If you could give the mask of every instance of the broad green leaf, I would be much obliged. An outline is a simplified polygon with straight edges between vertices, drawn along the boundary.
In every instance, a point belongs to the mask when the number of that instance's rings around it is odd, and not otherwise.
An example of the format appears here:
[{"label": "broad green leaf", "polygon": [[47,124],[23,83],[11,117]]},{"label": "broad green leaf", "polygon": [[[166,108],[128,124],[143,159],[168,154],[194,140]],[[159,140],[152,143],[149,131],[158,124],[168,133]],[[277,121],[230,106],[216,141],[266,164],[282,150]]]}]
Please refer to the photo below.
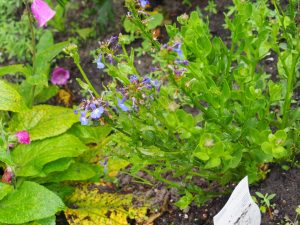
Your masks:
[{"label": "broad green leaf", "polygon": [[156,27],[161,25],[163,21],[163,19],[164,19],[162,14],[160,13],[156,13],[152,15],[148,18],[146,19],[150,22],[147,23],[147,28],[151,30],[152,29],[156,28]]},{"label": "broad green leaf", "polygon": [[29,145],[21,145],[17,146],[11,154],[13,161],[16,165],[16,176],[46,176],[43,172],[43,167],[50,162],[63,158],[68,157],[76,157],[83,153],[87,148],[77,137],[67,134],[39,141],[33,142]]},{"label": "broad green leaf", "polygon": [[100,143],[104,141],[104,140],[109,134],[112,130],[111,127],[107,126],[91,127],[93,126],[83,126],[79,124],[75,124],[68,132],[76,136],[81,139],[84,143]]},{"label": "broad green leaf", "polygon": [[26,109],[26,106],[22,97],[15,89],[6,82],[2,80],[0,80],[0,110],[16,112],[19,112]]},{"label": "broad green leaf", "polygon": [[0,201],[0,223],[11,224],[18,224],[46,218],[53,216],[56,213],[62,210],[65,208],[64,204],[60,198],[55,194],[44,187],[38,184],[33,182],[25,181],[21,186],[10,193],[7,197]]},{"label": "broad green leaf", "polygon": [[68,181],[77,181],[90,179],[96,175],[96,173],[93,166],[89,164],[79,163],[74,163],[70,165],[70,167],[66,170],[61,172],[55,173],[48,175],[45,179],[45,181],[55,182]]},{"label": "broad green leaf", "polygon": [[68,46],[69,42],[62,42],[50,46],[50,47],[46,48],[41,51],[37,53],[34,67],[34,71],[33,75],[28,78],[28,82],[29,82],[33,85],[49,86],[48,85],[48,78],[51,62],[64,48]]},{"label": "broad green leaf", "polygon": [[0,162],[3,162],[8,165],[12,166],[13,164],[13,162],[12,162],[10,154],[8,153],[7,152],[5,149],[0,149]]},{"label": "broad green leaf", "polygon": [[279,159],[284,157],[287,156],[287,151],[284,147],[280,146],[276,146],[278,147],[274,147],[272,150],[274,158]]},{"label": "broad green leaf", "polygon": [[12,185],[0,182],[0,200],[1,200],[8,194],[12,191],[13,191],[13,187]]},{"label": "broad green leaf", "polygon": [[212,158],[206,163],[205,167],[206,169],[210,169],[218,167],[221,163],[221,159],[218,157],[214,157],[216,158]]},{"label": "broad green leaf", "polygon": [[38,54],[44,50],[45,49],[50,47],[54,44],[54,40],[52,32],[49,30],[45,30],[43,34],[40,38],[38,43],[36,47],[37,51],[37,55]]},{"label": "broad green leaf", "polygon": [[198,158],[203,161],[205,161],[209,160],[210,157],[209,157],[207,153],[203,152],[195,152],[194,155]]},{"label": "broad green leaf", "polygon": [[31,72],[31,68],[28,66],[26,66],[22,64],[14,64],[16,65],[12,65],[1,67],[0,68],[0,77],[8,74],[12,74],[21,73],[25,75],[26,76],[30,76]]},{"label": "broad green leaf", "polygon": [[74,123],[78,122],[78,118],[71,109],[62,107],[46,105],[39,105],[34,107],[30,110],[20,113],[14,116],[12,120],[10,125],[10,129],[14,131],[23,130],[27,130],[29,133],[32,141],[46,138],[58,135],[63,133],[69,129]]},{"label": "broad green leaf", "polygon": [[49,163],[44,166],[43,171],[44,174],[47,174],[55,172],[67,170],[70,166],[73,162],[74,164],[74,159],[70,158],[61,158],[57,160]]},{"label": "broad green leaf", "polygon": [[56,217],[54,216],[49,217],[44,219],[37,220],[32,222],[29,222],[21,225],[56,225],[56,221],[55,223]]},{"label": "broad green leaf", "polygon": [[65,212],[66,217],[70,225],[82,224],[89,225],[101,224],[110,225],[129,225],[128,218],[136,220],[137,223],[140,224],[146,219],[147,207],[143,206],[135,207],[132,202],[133,198],[132,194],[126,194],[108,193],[103,191],[107,190],[112,193],[111,187],[108,187],[95,183],[91,184],[80,185],[68,200],[69,205],[73,205],[76,204],[77,208],[75,209],[68,208]]}]

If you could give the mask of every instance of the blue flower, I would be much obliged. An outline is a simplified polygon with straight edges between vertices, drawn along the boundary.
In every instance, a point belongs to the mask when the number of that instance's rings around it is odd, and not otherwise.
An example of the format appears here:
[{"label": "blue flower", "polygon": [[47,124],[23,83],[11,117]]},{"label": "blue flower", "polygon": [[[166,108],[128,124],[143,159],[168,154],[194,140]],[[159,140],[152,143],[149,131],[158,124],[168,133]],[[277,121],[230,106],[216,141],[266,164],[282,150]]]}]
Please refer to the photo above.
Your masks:
[{"label": "blue flower", "polygon": [[81,125],[88,125],[89,121],[85,116],[81,116],[80,119]]},{"label": "blue flower", "polygon": [[91,103],[90,106],[91,109],[94,110],[96,109],[96,105],[93,103]]},{"label": "blue flower", "polygon": [[104,109],[101,105],[100,107],[95,109],[91,112],[90,117],[93,119],[99,119],[103,113],[104,111]]},{"label": "blue flower", "polygon": [[183,54],[181,48],[181,43],[178,43],[173,46],[173,51],[177,53],[180,58],[183,58]]},{"label": "blue flower", "polygon": [[102,62],[102,55],[101,53],[96,61],[98,70],[99,69],[101,69],[105,68],[105,66]]},{"label": "blue flower", "polygon": [[151,3],[148,2],[150,1],[148,0],[140,0],[140,4],[142,8],[144,8]]},{"label": "blue flower", "polygon": [[104,174],[107,172],[107,164],[108,158],[106,158],[102,161],[99,161],[100,165],[103,166],[104,172],[103,170]]},{"label": "blue flower", "polygon": [[127,107],[124,103],[126,99],[127,98],[123,98],[121,101],[118,97],[117,101],[118,99],[118,105],[121,109],[121,110],[125,112],[129,111],[129,107]]},{"label": "blue flower", "polygon": [[148,77],[144,77],[143,81],[142,79],[142,84],[150,84],[151,83],[151,79]]},{"label": "blue flower", "polygon": [[138,79],[136,75],[131,75],[129,78],[130,82],[133,83],[138,82]]}]

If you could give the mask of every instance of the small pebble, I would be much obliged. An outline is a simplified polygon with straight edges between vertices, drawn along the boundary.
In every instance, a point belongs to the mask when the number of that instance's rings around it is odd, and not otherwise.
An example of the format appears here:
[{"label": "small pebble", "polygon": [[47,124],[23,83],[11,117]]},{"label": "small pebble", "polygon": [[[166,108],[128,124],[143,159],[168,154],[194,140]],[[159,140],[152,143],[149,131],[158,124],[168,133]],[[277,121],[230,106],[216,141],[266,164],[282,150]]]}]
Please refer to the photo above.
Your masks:
[{"label": "small pebble", "polygon": [[186,214],[184,214],[184,218],[187,219],[188,219],[188,215]]}]

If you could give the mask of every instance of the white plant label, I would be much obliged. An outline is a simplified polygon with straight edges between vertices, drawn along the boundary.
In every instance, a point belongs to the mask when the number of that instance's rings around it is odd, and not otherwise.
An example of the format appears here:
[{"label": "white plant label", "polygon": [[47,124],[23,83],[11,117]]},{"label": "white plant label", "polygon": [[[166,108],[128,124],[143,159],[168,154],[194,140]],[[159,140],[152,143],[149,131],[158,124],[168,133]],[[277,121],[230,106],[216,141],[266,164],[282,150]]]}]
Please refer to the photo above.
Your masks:
[{"label": "white plant label", "polygon": [[251,197],[248,184],[248,177],[243,178],[234,190],[226,204],[218,214],[213,217],[214,225],[261,225],[261,214],[259,208],[255,203]]}]

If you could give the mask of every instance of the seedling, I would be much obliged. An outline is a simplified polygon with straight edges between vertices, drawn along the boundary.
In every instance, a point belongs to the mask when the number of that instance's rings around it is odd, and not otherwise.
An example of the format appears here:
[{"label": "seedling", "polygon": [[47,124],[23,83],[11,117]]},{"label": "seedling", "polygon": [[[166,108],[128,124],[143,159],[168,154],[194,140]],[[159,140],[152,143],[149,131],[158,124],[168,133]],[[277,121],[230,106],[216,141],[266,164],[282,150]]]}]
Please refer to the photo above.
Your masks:
[{"label": "seedling", "polygon": [[276,208],[275,207],[275,204],[271,204],[271,200],[277,195],[275,194],[270,194],[266,193],[264,196],[263,194],[259,192],[255,192],[255,193],[260,199],[260,209],[262,213],[266,213],[264,212],[268,211],[271,221],[273,218],[272,209]]},{"label": "seedling", "polygon": [[299,221],[298,218],[300,214],[300,206],[299,204],[295,211],[296,212],[296,216],[293,222],[286,214],[284,218],[286,223],[284,224],[287,225],[299,225]]}]

